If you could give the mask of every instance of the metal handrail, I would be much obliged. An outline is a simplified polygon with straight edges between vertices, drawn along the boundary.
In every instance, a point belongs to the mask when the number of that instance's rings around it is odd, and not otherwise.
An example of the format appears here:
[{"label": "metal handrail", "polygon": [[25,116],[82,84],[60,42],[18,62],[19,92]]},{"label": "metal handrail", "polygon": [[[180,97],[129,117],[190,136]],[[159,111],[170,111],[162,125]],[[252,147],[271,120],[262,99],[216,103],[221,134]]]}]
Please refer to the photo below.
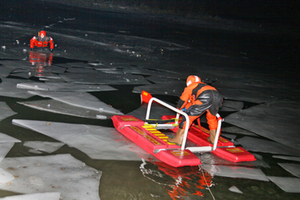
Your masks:
[{"label": "metal handrail", "polygon": [[[152,97],[149,101],[146,114],[145,121],[149,120],[151,108],[152,104],[154,101],[176,112],[175,124],[178,124],[179,119],[180,115],[183,115],[185,117],[187,125],[188,123],[189,125],[189,118],[187,114],[187,113],[184,112],[162,101],[154,97]],[[217,112],[216,116],[218,120],[218,125],[216,133],[216,135],[213,147],[209,146],[197,147],[188,147],[187,149],[191,150],[192,152],[211,151],[215,150],[217,147],[217,145],[220,133],[221,128],[221,124],[223,120],[219,114]],[[187,137],[188,132],[189,128],[188,126],[185,126],[183,141],[181,146],[181,150],[184,150],[185,148]]]}]

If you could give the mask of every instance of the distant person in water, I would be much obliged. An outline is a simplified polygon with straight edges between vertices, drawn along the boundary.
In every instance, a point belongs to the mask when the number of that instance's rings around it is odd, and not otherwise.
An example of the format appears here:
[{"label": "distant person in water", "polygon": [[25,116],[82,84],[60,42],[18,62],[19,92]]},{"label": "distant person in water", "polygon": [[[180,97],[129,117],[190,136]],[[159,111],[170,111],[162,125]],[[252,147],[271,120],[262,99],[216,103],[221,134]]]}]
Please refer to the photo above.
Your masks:
[{"label": "distant person in water", "polygon": [[54,42],[52,38],[46,36],[46,32],[43,30],[42,30],[38,33],[38,37],[34,36],[30,41],[30,47],[32,51],[35,47],[36,47],[40,49],[43,49],[48,47],[49,46],[51,52],[53,51],[54,47]]},{"label": "distant person in water", "polygon": [[195,120],[199,117],[206,111],[206,116],[210,131],[210,135],[207,139],[212,145],[215,139],[218,124],[216,116],[217,112],[218,114],[219,109],[222,105],[223,98],[215,88],[202,82],[200,78],[194,75],[190,75],[187,79],[185,88],[177,104],[177,108],[184,111],[188,114],[189,118],[189,124],[186,124],[186,120],[185,117],[179,125],[179,127],[175,137],[167,141],[171,143],[175,143],[180,146],[183,142],[184,130],[186,126],[190,127],[194,120]]}]

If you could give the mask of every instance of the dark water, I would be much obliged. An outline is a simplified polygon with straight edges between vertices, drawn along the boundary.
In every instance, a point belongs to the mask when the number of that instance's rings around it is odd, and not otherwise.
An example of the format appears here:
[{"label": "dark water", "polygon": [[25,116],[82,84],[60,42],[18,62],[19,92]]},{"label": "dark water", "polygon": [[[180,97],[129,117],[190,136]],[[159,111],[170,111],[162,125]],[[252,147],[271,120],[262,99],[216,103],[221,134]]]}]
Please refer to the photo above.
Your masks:
[{"label": "dark water", "polygon": [[[242,68],[243,73],[254,72],[279,79],[292,88],[298,86],[299,70],[299,38],[295,38],[293,34],[278,31],[272,32],[253,32],[239,31],[235,28],[225,30],[214,26],[204,27],[192,25],[188,23],[180,23],[158,15],[149,19],[150,14],[129,13],[93,10],[85,8],[79,8],[51,3],[22,0],[18,1],[1,1],[0,21],[11,21],[26,24],[31,28],[36,27],[37,30],[49,24],[56,23],[56,25],[52,30],[68,35],[69,31],[77,30],[110,33],[118,33],[119,30],[128,31],[131,36],[137,36],[145,38],[157,39],[180,44],[191,48],[182,53],[181,51],[166,52],[163,57],[158,57],[155,61],[163,68],[171,70],[170,64],[177,63],[173,70],[182,71],[181,64],[186,73],[192,73],[198,65],[207,66],[213,66],[215,70],[233,70],[237,71]],[[229,199],[294,199],[298,195],[285,193],[273,183],[252,180],[217,177],[212,177],[200,168],[196,167],[186,167],[178,169],[166,166],[161,163],[148,163],[136,162],[93,160],[78,150],[66,145],[53,154],[68,153],[92,167],[103,172],[100,187],[100,197],[105,200],[110,199],[195,199],[207,199]],[[93,120],[53,114],[26,108],[16,103],[23,99],[18,99],[6,97],[0,97],[0,101],[6,102],[17,114],[2,121],[0,131],[6,133],[23,141],[54,141],[53,139],[38,133],[11,125],[11,119],[27,119],[30,112],[30,119],[55,121],[71,123],[101,125],[112,127],[111,120]],[[139,94],[132,94],[133,86],[115,86],[119,92],[91,93],[98,98],[125,113],[129,112],[139,107]],[[262,169],[266,175],[292,176],[277,166],[277,160],[272,158],[271,154],[260,154],[271,167]],[[29,150],[20,143],[14,146],[7,156],[11,157],[22,156],[37,156],[27,151]],[[87,62],[89,59],[54,57],[53,64],[63,64],[69,62]],[[237,186],[245,193],[242,195],[231,193],[227,190],[233,185]],[[263,22],[266,18],[255,19],[249,16],[240,16],[241,19]],[[161,95],[160,99],[175,103],[177,98]],[[77,18],[67,24],[60,24],[56,22],[65,18]],[[237,13],[232,12],[232,16],[227,13],[218,15],[220,16],[237,19]],[[62,38],[55,38],[58,43],[68,45]],[[232,1],[226,8],[232,8],[237,1]],[[0,191],[1,197],[11,193]],[[33,97],[27,100],[42,99],[39,97]],[[221,3],[215,10],[220,12]],[[225,116],[229,114],[224,112],[219,114]],[[247,107],[254,106],[248,102]],[[206,186],[212,186],[209,191]],[[225,121],[224,126],[229,126]],[[36,35],[35,32],[28,35]]]}]

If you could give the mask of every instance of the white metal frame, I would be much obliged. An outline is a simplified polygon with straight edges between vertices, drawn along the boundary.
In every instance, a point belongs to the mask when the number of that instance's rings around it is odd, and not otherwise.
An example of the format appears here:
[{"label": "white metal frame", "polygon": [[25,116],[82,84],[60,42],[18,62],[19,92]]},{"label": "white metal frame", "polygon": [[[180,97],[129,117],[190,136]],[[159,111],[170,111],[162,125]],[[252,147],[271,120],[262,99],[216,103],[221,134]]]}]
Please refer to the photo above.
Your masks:
[{"label": "white metal frame", "polygon": [[[185,147],[186,145],[187,137],[189,128],[190,127],[186,126],[184,132],[184,136],[183,141],[181,146],[181,150],[188,149],[193,152],[209,152],[214,150],[217,148],[217,144],[219,137],[221,128],[221,124],[223,120],[218,113],[216,116],[218,120],[218,125],[216,133],[216,135],[213,147],[209,146],[195,147]],[[185,117],[187,125],[188,123],[189,125],[189,119],[188,115],[184,112],[160,100],[154,97],[152,97],[149,102],[148,105],[146,114],[146,118],[145,119],[147,124],[149,119],[151,110],[152,103],[154,102],[154,101],[166,107],[175,112],[176,112],[175,125],[178,125],[178,123],[180,115],[182,115]],[[151,124],[158,127],[160,126],[173,128],[174,126],[174,124]],[[167,150],[165,149],[158,149],[157,148],[156,153],[162,150]]]}]

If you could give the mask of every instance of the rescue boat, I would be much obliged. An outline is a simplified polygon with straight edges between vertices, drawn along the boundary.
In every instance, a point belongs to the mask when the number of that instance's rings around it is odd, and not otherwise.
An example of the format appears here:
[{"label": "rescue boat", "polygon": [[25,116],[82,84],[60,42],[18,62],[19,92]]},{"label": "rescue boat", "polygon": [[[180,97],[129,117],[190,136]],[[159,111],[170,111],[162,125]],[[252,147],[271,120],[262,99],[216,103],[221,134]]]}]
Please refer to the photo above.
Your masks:
[{"label": "rescue boat", "polygon": [[[198,125],[193,124],[190,129],[186,128],[184,131],[184,138],[181,146],[168,142],[168,136],[161,131],[164,130],[169,129],[176,133],[179,124],[183,115],[188,123],[189,118],[186,113],[154,97],[149,100],[146,114],[145,121],[137,118],[131,115],[115,115],[111,118],[115,127],[119,132],[146,151],[151,154],[159,160],[169,165],[174,167],[193,166],[197,166],[201,164],[201,159],[195,154],[199,153],[210,152],[226,160],[233,162],[255,161],[256,159],[252,154],[241,147],[237,147],[231,142],[220,136],[221,126],[223,120],[219,114],[217,114],[218,125],[216,138],[215,136],[214,146],[206,140],[209,135],[209,130],[208,130],[200,125],[200,120],[198,121]],[[175,115],[166,115],[162,117],[162,123],[151,123],[154,122],[150,119],[151,107],[154,101],[155,102],[175,112]]]}]

